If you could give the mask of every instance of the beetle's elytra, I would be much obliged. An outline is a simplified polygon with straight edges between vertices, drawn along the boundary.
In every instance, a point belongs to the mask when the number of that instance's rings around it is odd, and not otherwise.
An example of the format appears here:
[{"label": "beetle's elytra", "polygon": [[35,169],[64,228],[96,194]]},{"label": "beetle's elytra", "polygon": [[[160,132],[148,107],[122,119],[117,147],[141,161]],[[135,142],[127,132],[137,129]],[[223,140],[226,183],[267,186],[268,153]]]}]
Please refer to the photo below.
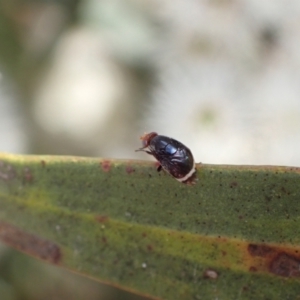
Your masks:
[{"label": "beetle's elytra", "polygon": [[196,171],[195,162],[192,154],[189,148],[188,148],[180,142],[174,139],[170,138],[166,136],[159,135],[155,132],[151,132],[140,137],[143,142],[143,147],[135,151],[143,151],[151,155],[153,155],[160,164],[157,169],[159,172],[162,168],[179,181],[186,184],[195,184],[196,180]]}]

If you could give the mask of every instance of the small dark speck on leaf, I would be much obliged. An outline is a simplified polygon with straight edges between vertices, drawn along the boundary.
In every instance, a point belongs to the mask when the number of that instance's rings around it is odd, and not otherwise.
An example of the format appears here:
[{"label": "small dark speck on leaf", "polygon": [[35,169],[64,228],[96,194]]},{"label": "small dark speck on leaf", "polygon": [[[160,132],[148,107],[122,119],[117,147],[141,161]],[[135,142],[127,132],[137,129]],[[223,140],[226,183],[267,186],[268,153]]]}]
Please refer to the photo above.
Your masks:
[{"label": "small dark speck on leaf", "polygon": [[289,193],[285,188],[286,187],[281,187],[281,191],[286,194],[289,195],[290,195],[290,191]]},{"label": "small dark speck on leaf", "polygon": [[238,185],[239,184],[235,181],[230,183],[230,188],[236,188]]},{"label": "small dark speck on leaf", "polygon": [[147,249],[148,251],[152,251],[153,250],[153,246],[151,245],[147,245]]},{"label": "small dark speck on leaf", "polygon": [[266,195],[265,198],[266,202],[269,202],[273,199],[271,197]]}]

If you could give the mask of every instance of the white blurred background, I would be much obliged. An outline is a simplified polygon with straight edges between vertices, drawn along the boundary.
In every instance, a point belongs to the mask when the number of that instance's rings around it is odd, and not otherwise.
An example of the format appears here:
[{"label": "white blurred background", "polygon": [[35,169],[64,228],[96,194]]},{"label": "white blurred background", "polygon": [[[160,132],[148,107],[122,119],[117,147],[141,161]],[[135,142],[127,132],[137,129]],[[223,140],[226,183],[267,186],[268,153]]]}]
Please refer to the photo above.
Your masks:
[{"label": "white blurred background", "polygon": [[117,158],[150,158],[133,151],[140,146],[139,136],[145,132],[153,131],[175,138],[187,145],[193,152],[198,162],[224,164],[253,164],[300,165],[300,2],[296,0],[280,1],[254,1],[216,0],[212,1],[180,0],[141,1],[135,0],[34,1],[20,1],[2,2],[1,12],[3,24],[0,49],[0,152],[97,156]]}]

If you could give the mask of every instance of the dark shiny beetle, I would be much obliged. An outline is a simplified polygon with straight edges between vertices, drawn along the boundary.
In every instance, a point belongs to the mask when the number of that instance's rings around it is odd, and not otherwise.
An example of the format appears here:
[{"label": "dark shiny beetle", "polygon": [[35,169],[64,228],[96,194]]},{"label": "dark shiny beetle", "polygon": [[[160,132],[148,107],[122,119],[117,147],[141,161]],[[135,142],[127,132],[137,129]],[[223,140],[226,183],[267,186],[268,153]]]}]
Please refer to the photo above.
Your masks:
[{"label": "dark shiny beetle", "polygon": [[192,154],[190,150],[184,145],[178,141],[168,137],[160,135],[154,132],[151,132],[140,137],[143,142],[143,147],[135,151],[143,151],[149,154],[154,156],[160,164],[156,170],[160,171],[162,167],[165,170],[176,179],[181,182],[187,184],[195,184],[196,180],[196,171],[195,162]]}]

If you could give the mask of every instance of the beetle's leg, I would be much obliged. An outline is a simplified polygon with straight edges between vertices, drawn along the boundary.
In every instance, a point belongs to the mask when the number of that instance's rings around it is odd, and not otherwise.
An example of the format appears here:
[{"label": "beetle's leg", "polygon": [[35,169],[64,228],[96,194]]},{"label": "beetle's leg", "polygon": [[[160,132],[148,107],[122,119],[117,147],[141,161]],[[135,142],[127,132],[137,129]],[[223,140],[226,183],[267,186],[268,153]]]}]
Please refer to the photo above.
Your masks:
[{"label": "beetle's leg", "polygon": [[160,164],[157,168],[157,170],[159,173],[162,169],[162,166]]}]

